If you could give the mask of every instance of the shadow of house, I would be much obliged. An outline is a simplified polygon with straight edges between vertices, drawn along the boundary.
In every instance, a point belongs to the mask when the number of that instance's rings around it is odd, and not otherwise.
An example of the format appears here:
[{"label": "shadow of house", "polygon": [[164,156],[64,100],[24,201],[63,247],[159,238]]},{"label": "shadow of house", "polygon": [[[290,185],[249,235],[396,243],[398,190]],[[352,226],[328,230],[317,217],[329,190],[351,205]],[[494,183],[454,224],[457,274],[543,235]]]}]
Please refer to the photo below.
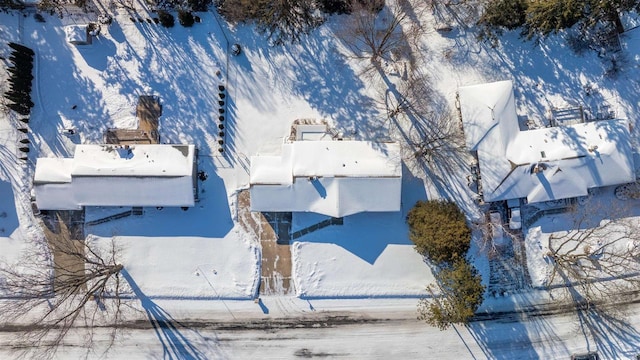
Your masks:
[{"label": "shadow of house", "polygon": [[[0,237],[9,237],[19,226],[18,216],[16,211],[16,207],[14,204],[14,196],[13,189],[10,182],[6,181],[0,180],[0,198],[5,199],[0,205]],[[11,201],[5,201],[7,200],[13,200]]]}]

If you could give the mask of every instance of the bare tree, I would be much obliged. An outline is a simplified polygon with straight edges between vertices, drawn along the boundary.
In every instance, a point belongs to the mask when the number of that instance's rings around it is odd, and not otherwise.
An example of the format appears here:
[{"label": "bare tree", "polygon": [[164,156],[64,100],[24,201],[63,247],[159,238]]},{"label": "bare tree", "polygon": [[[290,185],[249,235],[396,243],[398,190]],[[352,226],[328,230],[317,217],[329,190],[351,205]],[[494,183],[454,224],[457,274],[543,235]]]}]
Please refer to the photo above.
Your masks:
[{"label": "bare tree", "polygon": [[[640,223],[637,218],[631,217],[611,201],[604,205],[588,205],[574,211],[575,218],[570,230],[550,234],[547,241],[548,251],[546,255],[551,265],[551,271],[547,281],[549,286],[559,285],[565,288],[574,301],[588,305],[599,300],[608,299],[629,291],[640,289],[640,281],[638,277],[640,254]],[[594,217],[603,219],[593,224]]]},{"label": "bare tree", "polygon": [[428,7],[430,8],[436,22],[436,27],[442,30],[444,30],[451,26],[456,24],[463,27],[473,26],[477,22],[486,6],[492,0],[424,0]]},{"label": "bare tree", "polygon": [[449,112],[441,114],[431,113],[421,118],[422,122],[414,127],[418,130],[413,133],[408,140],[408,145],[413,149],[411,156],[417,161],[429,167],[432,162],[435,165],[444,165],[451,161],[460,157],[464,149],[460,131],[457,124],[457,119]]},{"label": "bare tree", "polygon": [[[472,222],[471,225],[473,231],[478,231],[481,235],[478,242],[476,242],[481,252],[485,253],[490,257],[496,257],[506,244],[515,242],[521,240],[518,236],[518,231],[510,229],[508,225],[501,222],[490,221],[490,212],[485,212],[482,220]],[[520,254],[516,254],[517,257]]]},{"label": "bare tree", "polygon": [[388,120],[391,124],[392,136],[404,146],[403,152],[407,166],[421,168],[428,168],[439,173],[451,171],[466,154],[460,122],[455,114],[445,106],[441,109],[434,107],[433,98],[433,93],[426,75],[417,69],[412,69],[409,73],[406,80],[402,80],[398,85],[390,84],[385,92],[384,99]]},{"label": "bare tree", "polygon": [[79,328],[85,331],[84,336],[87,352],[91,351],[94,327],[103,321],[108,323],[113,330],[111,341],[115,340],[115,331],[122,317],[122,302],[120,296],[123,287],[119,275],[123,267],[117,260],[119,252],[114,243],[107,249],[100,249],[83,240],[75,240],[65,223],[60,222],[58,231],[46,231],[47,242],[32,244],[19,263],[12,266],[3,266],[0,270],[0,291],[8,296],[0,306],[0,318],[4,323],[22,324],[16,328],[22,331],[20,341],[30,343],[32,350],[37,351],[37,358],[49,358],[54,356],[56,351],[72,329]]},{"label": "bare tree", "polygon": [[419,15],[424,9],[424,5],[414,0],[391,0],[380,12],[372,6],[370,1],[352,1],[352,12],[341,29],[337,34],[349,50],[354,59],[369,59],[373,68],[379,68],[380,61],[393,61],[401,58],[412,59],[412,49],[422,32],[422,26],[419,21]]}]

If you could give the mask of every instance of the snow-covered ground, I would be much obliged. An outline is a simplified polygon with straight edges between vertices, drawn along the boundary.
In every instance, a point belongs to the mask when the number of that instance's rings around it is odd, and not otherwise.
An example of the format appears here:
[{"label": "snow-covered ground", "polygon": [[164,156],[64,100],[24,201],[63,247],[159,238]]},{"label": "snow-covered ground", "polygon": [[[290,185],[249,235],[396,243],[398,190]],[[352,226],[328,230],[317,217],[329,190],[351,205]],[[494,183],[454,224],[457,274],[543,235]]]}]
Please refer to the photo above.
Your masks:
[{"label": "snow-covered ground", "polygon": [[[640,202],[636,200],[619,200],[614,195],[614,187],[606,187],[595,191],[593,195],[579,202],[574,210],[558,214],[545,216],[533,224],[527,231],[525,244],[527,252],[527,260],[533,286],[541,288],[550,285],[558,285],[562,283],[558,277],[552,279],[552,263],[549,246],[551,239],[553,249],[562,252],[571,251],[575,254],[590,254],[596,258],[602,256],[602,252],[618,254],[636,253],[635,249],[638,245],[638,237],[634,234],[640,223]],[[569,234],[576,234],[576,229],[586,233],[595,228],[594,234],[587,237],[578,245]],[[631,273],[639,270],[633,266],[625,266],[623,271]],[[615,221],[611,225],[603,226],[611,221]],[[600,277],[610,280],[605,274]],[[617,262],[623,263],[621,257]],[[631,265],[635,265],[635,261],[631,261]]]},{"label": "snow-covered ground", "polygon": [[[224,34],[211,14],[201,14],[203,22],[189,29],[177,26],[169,30],[153,24],[132,22],[124,15],[116,18],[113,24],[105,27],[91,45],[77,46],[65,42],[64,25],[85,22],[79,14],[62,18],[48,17],[45,24],[38,23],[30,16],[20,19],[21,39],[37,52],[33,111],[30,123],[33,148],[29,158],[72,156],[76,143],[100,143],[107,128],[132,128],[136,126],[135,107],[138,94],[158,95],[164,108],[159,129],[162,142],[195,144],[199,149],[198,167],[207,173],[208,179],[199,183],[199,202],[187,211],[176,208],[146,208],[144,214],[86,227],[86,233],[105,237],[115,237],[124,244],[130,242],[136,246],[123,246],[123,262],[151,252],[162,258],[175,257],[175,262],[137,263],[137,271],[129,271],[140,287],[160,296],[178,293],[185,297],[205,297],[200,282],[191,288],[181,282],[184,270],[191,276],[199,264],[216,263],[218,257],[191,259],[182,239],[189,236],[195,247],[221,246],[235,241],[243,243],[228,247],[217,255],[245,261],[251,268],[239,275],[242,291],[230,286],[220,286],[217,296],[232,298],[252,294],[259,279],[254,251],[257,245],[249,243],[242,229],[235,224],[235,192],[249,183],[245,164],[253,154],[276,154],[294,119],[301,118],[326,118],[330,124],[361,139],[375,140],[383,135],[379,111],[368,107],[367,86],[329,44],[332,40],[330,28],[322,28],[300,46],[273,48],[254,42],[256,35],[249,26],[228,30],[227,36],[243,44],[243,55],[231,58],[227,70]],[[301,238],[292,247],[294,281],[299,295],[329,297],[420,296],[431,279],[430,270],[409,242],[403,216],[399,213],[348,216],[343,227],[324,230]],[[217,156],[217,88],[222,83],[227,89],[226,156]],[[426,199],[424,186],[416,185],[412,175],[408,174],[403,191],[403,215],[416,200]],[[89,208],[86,221],[96,220],[121,211],[121,209]],[[61,132],[67,128],[76,128],[79,134],[70,137]],[[3,15],[12,21],[16,15]],[[156,288],[161,282],[167,290]]]},{"label": "snow-covered ground", "polygon": [[[259,277],[259,250],[242,231],[235,229],[222,238],[184,237],[149,237],[121,236],[115,237],[113,245],[122,253],[118,258],[135,284],[128,284],[150,298],[160,298],[207,299],[212,300],[225,299],[252,299],[257,294]],[[96,248],[109,248],[112,244],[112,238],[92,237],[88,239]],[[167,249],[174,250],[169,253]]]},{"label": "snow-covered ground", "polygon": [[[344,218],[344,225],[328,227],[302,237],[292,245],[293,271],[297,294],[304,297],[315,298],[348,297],[421,296],[426,295],[426,285],[432,281],[433,277],[422,256],[416,253],[409,241],[403,215],[399,213],[363,213]],[[319,216],[311,214],[295,214],[294,219],[294,230],[309,222]]]},{"label": "snow-covered ground", "polygon": [[[14,119],[0,113],[0,215],[0,247],[0,258],[8,263],[17,261],[24,238],[38,239],[29,201],[30,182],[36,157],[72,156],[76,143],[101,143],[106,128],[134,128],[137,96],[147,94],[158,95],[163,105],[160,129],[161,142],[194,144],[200,149],[199,168],[207,173],[208,179],[199,183],[199,201],[194,208],[145,208],[143,216],[133,216],[85,228],[99,243],[115,238],[122,248],[122,262],[138,288],[147,296],[191,298],[252,298],[256,293],[260,270],[259,245],[237,223],[236,192],[248,185],[248,158],[258,154],[277,154],[293,120],[304,118],[325,118],[331,125],[360,140],[388,139],[392,133],[377,103],[380,91],[376,82],[359,75],[357,62],[347,59],[335,34],[344,18],[334,17],[296,46],[269,47],[250,25],[222,30],[211,13],[200,14],[202,22],[189,29],[177,25],[169,30],[154,24],[131,22],[125,13],[118,14],[110,26],[105,26],[90,46],[76,46],[65,42],[64,25],[86,22],[81,16],[46,17],[46,23],[38,23],[30,16],[1,13],[0,18],[0,54],[8,58],[7,41],[19,41],[36,50],[34,100],[29,137],[32,147],[25,167],[17,161],[18,132],[13,129]],[[516,32],[506,32],[496,49],[476,41],[473,30],[452,21],[453,30],[445,34],[429,30],[420,43],[419,62],[432,83],[434,102],[441,108],[453,108],[457,87],[508,78],[514,81],[518,114],[544,125],[552,107],[583,105],[593,111],[606,105],[620,118],[630,119],[637,150],[640,83],[640,34],[637,29],[622,36],[624,54],[618,61],[619,73],[611,75],[611,62],[588,50],[579,56],[569,51],[562,36],[551,36],[538,43],[523,41]],[[297,295],[307,298],[417,297],[425,294],[424,287],[432,281],[430,269],[409,243],[404,216],[416,200],[445,197],[458,201],[472,219],[479,216],[463,174],[454,178],[436,179],[416,169],[403,168],[402,212],[356,215],[345,218],[343,226],[331,226],[298,238],[292,245],[293,275]],[[217,140],[218,85],[227,87],[226,155],[219,156]],[[280,308],[299,313],[301,299],[264,299],[267,311],[246,300],[252,311],[268,312],[271,300]],[[542,284],[546,270],[539,251],[529,251],[531,276]],[[584,347],[582,343],[558,352],[546,349],[522,352],[528,357],[556,357]],[[484,309],[517,308],[518,297],[486,301]],[[317,222],[316,215],[295,215],[293,231]],[[470,358],[509,356],[510,346],[498,351],[470,352]],[[242,55],[227,58],[225,37],[242,45]],[[173,312],[188,318],[194,304],[187,302],[172,307]],[[90,209],[86,220],[99,219],[118,209]],[[487,276],[486,256],[472,248],[477,267]],[[494,340],[509,330],[475,329]],[[399,299],[405,311],[415,309],[416,299]],[[429,14],[422,20],[428,29],[435,27],[435,21]],[[536,327],[522,326],[518,335],[535,332]],[[69,137],[61,131],[74,126],[79,133]],[[231,355],[250,356],[255,352],[237,350]],[[464,354],[459,349],[441,356],[452,357]],[[315,311],[311,301],[305,311]],[[210,357],[226,357],[214,351]],[[404,345],[418,342],[408,338]],[[356,303],[365,308],[373,303]],[[529,345],[539,340],[530,336]]]},{"label": "snow-covered ground", "polygon": [[[186,212],[176,209],[145,209],[145,215],[90,227],[88,232],[103,236],[187,236],[223,238],[234,228],[235,192],[248,184],[247,161],[252,154],[277,154],[292,121],[298,118],[326,117],[330,124],[363,139],[373,140],[389,136],[379,108],[373,105],[377,93],[376,84],[359,77],[354,62],[346,60],[339,47],[332,46],[333,33],[344,19],[335,17],[299,45],[273,48],[255,40],[260,38],[248,25],[224,30],[228,38],[243,45],[243,55],[227,59],[225,35],[212,14],[202,14],[203,22],[191,28],[175,27],[169,30],[149,23],[133,23],[122,13],[111,26],[105,26],[91,46],[76,46],[65,42],[63,26],[87,21],[80,15],[47,18],[47,23],[38,23],[30,16],[3,14],[2,39],[21,41],[37,50],[36,79],[30,138],[35,147],[28,157],[71,156],[76,143],[101,143],[104,129],[136,127],[135,105],[138,94],[158,94],[164,107],[159,131],[163,142],[194,143],[200,151],[199,167],[210,175],[201,185],[200,204]],[[514,79],[519,113],[542,123],[551,107],[577,103],[594,108],[609,104],[618,117],[632,118],[639,111],[633,80],[638,66],[634,32],[624,35],[626,57],[620,68],[629,76],[606,76],[606,61],[589,51],[579,56],[568,52],[561,37],[551,37],[540,43],[524,42],[514,33],[506,33],[497,49],[476,42],[463,26],[448,33],[429,32],[422,44],[422,62],[442,100],[452,105],[458,86],[500,79]],[[327,228],[301,238],[293,245],[294,278],[299,296],[412,296],[424,294],[424,286],[431,280],[429,269],[411,249],[403,216],[362,214],[346,218],[344,226]],[[473,216],[477,216],[470,201],[472,195],[462,182],[451,181],[448,187],[419,184],[426,174],[404,169],[402,215],[416,200],[443,196],[455,198]],[[217,156],[215,116],[217,112],[216,88],[224,83],[228,90],[227,155]],[[1,134],[6,148],[11,156],[17,134],[5,125]],[[12,165],[4,165],[5,171],[28,186],[30,175],[22,175]],[[71,138],[60,131],[71,126],[80,134]],[[99,210],[90,210],[86,217],[100,217]],[[426,17],[426,24],[433,26],[433,19]],[[11,164],[10,157],[3,158],[4,164]],[[353,266],[360,271],[342,271]]]},{"label": "snow-covered ground", "polygon": [[[156,301],[156,307],[176,317],[188,315],[203,322],[198,327],[175,326],[162,329],[133,327],[126,329],[106,355],[108,359],[192,358],[199,359],[298,359],[302,358],[403,359],[569,359],[572,354],[583,354],[589,351],[598,351],[602,359],[634,359],[638,352],[638,334],[637,326],[640,322],[637,307],[630,308],[626,321],[586,316],[579,319],[572,315],[534,316],[523,319],[506,317],[493,321],[476,322],[467,327],[456,327],[443,331],[426,325],[415,319],[415,314],[405,310],[415,304],[406,300],[321,300],[302,301],[307,312],[281,312],[300,304],[282,303],[283,298],[266,298],[263,306],[271,313],[266,316],[254,302],[227,301],[204,304],[200,301],[179,301],[178,311],[169,299]],[[86,352],[81,334],[72,332],[58,352],[58,359],[83,358]],[[109,343],[110,328],[98,328],[96,332],[89,358],[98,358]],[[0,347],[0,357],[13,358],[16,351],[10,347]],[[13,333],[2,332],[0,336],[0,343],[10,342]],[[15,345],[29,345],[19,340]]]}]

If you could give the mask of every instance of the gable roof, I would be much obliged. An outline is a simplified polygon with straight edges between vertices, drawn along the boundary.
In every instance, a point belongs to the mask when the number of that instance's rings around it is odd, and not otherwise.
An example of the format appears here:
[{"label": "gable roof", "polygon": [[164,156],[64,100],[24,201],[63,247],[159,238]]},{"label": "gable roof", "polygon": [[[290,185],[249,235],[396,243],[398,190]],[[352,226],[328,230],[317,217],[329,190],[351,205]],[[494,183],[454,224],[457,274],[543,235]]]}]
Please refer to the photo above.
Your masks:
[{"label": "gable roof", "polygon": [[524,198],[531,203],[587,195],[587,189],[635,181],[632,151],[628,123],[624,120],[605,120],[558,127],[520,131],[511,81],[500,82],[459,88],[459,98],[466,143],[470,151],[477,151],[484,201],[491,201]]},{"label": "gable roof", "polygon": [[254,156],[251,160],[251,211],[273,211],[314,212],[330,216],[340,217],[366,211],[400,211],[401,163],[399,147],[397,143],[377,143],[361,141],[297,141],[292,143],[283,144],[281,156]]},{"label": "gable roof", "polygon": [[34,187],[38,209],[78,209],[84,206],[194,206],[193,179],[195,145],[134,145],[127,147],[116,145],[77,145],[74,158],[41,158],[37,160],[34,181]]}]

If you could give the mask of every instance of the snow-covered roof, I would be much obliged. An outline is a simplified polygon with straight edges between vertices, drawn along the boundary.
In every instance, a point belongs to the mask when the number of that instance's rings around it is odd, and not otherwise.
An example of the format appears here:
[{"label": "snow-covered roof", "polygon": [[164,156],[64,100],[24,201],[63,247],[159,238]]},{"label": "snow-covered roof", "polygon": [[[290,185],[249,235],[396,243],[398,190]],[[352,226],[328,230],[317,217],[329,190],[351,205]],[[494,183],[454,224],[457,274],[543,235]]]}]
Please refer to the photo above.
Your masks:
[{"label": "snow-covered roof", "polygon": [[283,144],[282,156],[254,156],[251,160],[251,207],[253,211],[271,211],[314,212],[336,217],[340,217],[366,211],[400,211],[401,161],[399,147],[397,143],[379,143],[360,141],[298,141],[288,144]]},{"label": "snow-covered roof", "polygon": [[67,159],[55,158],[41,158],[37,160],[34,182],[37,206],[41,209],[78,209],[84,206],[194,206],[193,185],[193,165],[195,149],[194,145],[132,145],[127,147],[116,145],[77,145],[74,158]]},{"label": "snow-covered roof", "polygon": [[77,145],[75,151],[72,171],[75,176],[159,176],[163,177],[178,176],[190,176],[192,172],[194,145],[132,145],[128,146],[116,145]]},{"label": "snow-covered roof", "polygon": [[587,195],[587,189],[630,182],[635,180],[633,159],[628,122],[624,120],[607,120],[577,124],[566,126],[523,131],[519,129],[511,80],[459,88],[459,98],[466,143],[469,149],[477,151],[484,201],[494,201],[525,197],[531,203]]},{"label": "snow-covered roof", "polygon": [[70,183],[72,179],[71,174],[73,159],[65,158],[38,158],[34,178],[34,184],[39,183]]},{"label": "snow-covered roof", "polygon": [[88,42],[88,31],[87,33],[88,25],[69,25],[64,27],[67,42],[74,44],[84,44]]}]

